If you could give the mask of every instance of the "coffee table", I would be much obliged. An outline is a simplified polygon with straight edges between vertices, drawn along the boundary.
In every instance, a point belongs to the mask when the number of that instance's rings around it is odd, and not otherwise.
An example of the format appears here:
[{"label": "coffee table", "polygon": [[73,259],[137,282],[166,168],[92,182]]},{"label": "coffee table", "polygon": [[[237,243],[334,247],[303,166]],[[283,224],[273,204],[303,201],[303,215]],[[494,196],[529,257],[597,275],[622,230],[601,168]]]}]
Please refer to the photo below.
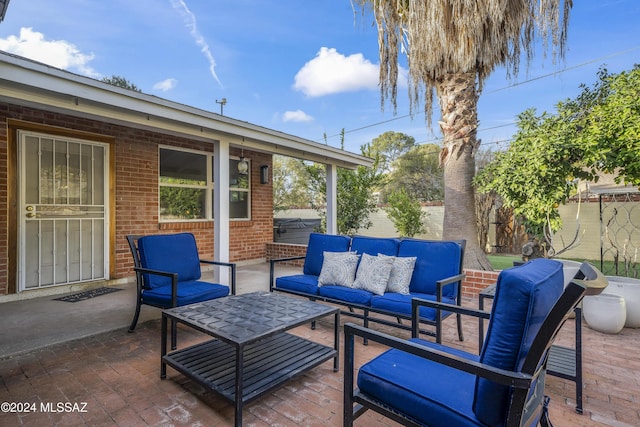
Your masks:
[{"label": "coffee table", "polygon": [[[333,371],[339,371],[339,336],[340,312],[339,308],[270,292],[256,292],[226,297],[164,310],[162,314],[161,333],[161,378],[166,378],[166,366],[168,365],[235,404],[235,426],[242,426],[242,413],[244,404],[254,400],[299,374],[333,358]],[[290,334],[285,331],[330,315],[334,315],[334,343],[333,348]],[[183,349],[167,353],[167,320],[173,320],[215,338]]]}]

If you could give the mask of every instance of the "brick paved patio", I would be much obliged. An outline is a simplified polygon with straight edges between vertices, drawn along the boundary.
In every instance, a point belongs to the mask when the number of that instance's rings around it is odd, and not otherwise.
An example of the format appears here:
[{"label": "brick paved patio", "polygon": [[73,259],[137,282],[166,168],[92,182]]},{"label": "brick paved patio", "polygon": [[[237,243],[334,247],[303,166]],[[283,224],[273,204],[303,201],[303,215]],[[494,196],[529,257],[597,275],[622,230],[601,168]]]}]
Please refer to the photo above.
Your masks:
[{"label": "brick paved patio", "polygon": [[[56,345],[0,361],[0,402],[17,402],[35,404],[37,411],[33,413],[0,413],[0,426],[227,426],[233,423],[233,406],[222,399],[204,391],[201,387],[169,368],[167,381],[159,379],[160,321],[153,320],[143,324],[131,335],[123,329]],[[575,388],[572,382],[548,376],[546,393],[552,397],[550,413],[556,426],[640,426],[640,329],[626,329],[619,335],[603,335],[584,326],[584,415],[575,413]],[[331,362],[327,362],[246,407],[243,420],[247,426],[340,426],[342,419],[342,370],[334,374]],[[444,341],[476,352],[477,322],[469,320],[464,323],[466,341],[461,344],[455,338],[455,323],[450,318]],[[324,342],[332,343],[332,325],[323,320],[315,331],[305,326],[295,329],[294,333]],[[59,402],[77,403],[84,413],[41,411],[41,406]],[[356,422],[360,427],[397,425],[369,411]],[[361,343],[357,347],[357,366],[383,350],[375,343],[365,347]],[[201,341],[204,337],[190,330],[179,328],[179,347]],[[566,345],[571,344],[573,324],[567,324],[558,340]],[[386,329],[397,335],[404,332]],[[464,303],[472,307],[472,299]],[[343,315],[343,321],[351,320]]]}]

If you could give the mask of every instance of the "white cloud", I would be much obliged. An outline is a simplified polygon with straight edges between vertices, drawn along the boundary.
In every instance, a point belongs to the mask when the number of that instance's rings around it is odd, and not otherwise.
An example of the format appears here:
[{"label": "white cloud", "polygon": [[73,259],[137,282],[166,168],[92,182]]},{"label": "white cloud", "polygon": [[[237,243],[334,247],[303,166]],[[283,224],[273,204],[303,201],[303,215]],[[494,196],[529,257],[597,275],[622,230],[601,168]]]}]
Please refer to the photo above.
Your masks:
[{"label": "white cloud", "polygon": [[299,109],[294,111],[286,111],[283,115],[283,122],[308,122],[313,121],[313,117]]},{"label": "white cloud", "polygon": [[321,96],[335,93],[374,89],[378,88],[379,76],[379,68],[368,60],[360,53],[346,56],[337,52],[335,48],[322,47],[315,57],[304,65],[295,76],[294,88],[311,97]]},{"label": "white cloud", "polygon": [[46,40],[44,34],[35,31],[31,28],[25,28],[21,28],[19,36],[11,35],[4,39],[0,38],[0,50],[15,54],[59,68],[67,70],[73,70],[82,74],[95,78],[101,78],[100,74],[88,65],[95,57],[94,53],[88,54],[84,54],[73,44],[64,40]]},{"label": "white cloud", "polygon": [[155,83],[153,87],[154,90],[159,90],[165,92],[166,92],[172,89],[176,86],[178,82],[175,78],[169,78],[162,81]]},{"label": "white cloud", "polygon": [[196,43],[201,49],[202,52],[209,63],[210,72],[220,87],[223,87],[221,82],[217,75],[215,68],[217,64],[211,52],[207,42],[197,28],[197,23],[196,16],[192,13],[183,0],[171,0],[172,6],[181,13],[185,21],[185,24],[190,31],[192,37]]}]

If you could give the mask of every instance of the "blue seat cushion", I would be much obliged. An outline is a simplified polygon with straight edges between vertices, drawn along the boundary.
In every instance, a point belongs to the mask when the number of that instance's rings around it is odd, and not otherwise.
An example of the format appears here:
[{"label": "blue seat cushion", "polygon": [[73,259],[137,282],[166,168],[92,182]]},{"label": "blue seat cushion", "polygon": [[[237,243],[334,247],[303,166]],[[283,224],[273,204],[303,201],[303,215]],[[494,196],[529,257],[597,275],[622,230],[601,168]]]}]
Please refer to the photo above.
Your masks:
[{"label": "blue seat cushion", "polygon": [[396,256],[398,251],[399,240],[394,238],[380,238],[364,236],[354,236],[351,240],[351,245],[350,250],[360,254],[366,253],[373,256],[380,254],[391,256]]},{"label": "blue seat cushion", "polygon": [[318,294],[318,276],[303,274],[294,275],[278,277],[276,280],[276,288],[281,289],[305,293],[307,294],[314,295]]},{"label": "blue seat cushion", "polygon": [[[419,421],[434,427],[454,427],[485,426],[476,417],[472,409],[475,376],[392,348],[361,367],[357,379],[357,386],[362,392],[385,403]],[[411,341],[473,361],[478,361],[478,356],[457,349],[451,348],[420,339],[412,339]]]},{"label": "blue seat cushion", "polygon": [[[229,294],[229,287],[224,285],[198,281],[187,281],[185,282],[179,282],[177,288],[177,306],[181,306],[213,299],[224,297]],[[142,295],[142,299],[144,303],[162,307],[171,307],[172,289],[172,285],[166,285],[143,291]]]},{"label": "blue seat cushion", "polygon": [[[502,271],[498,277],[496,292],[486,338],[480,354],[481,362],[494,367],[514,371],[520,371],[527,353],[544,320],[563,291],[563,271],[561,262],[548,259],[536,259],[523,265]],[[478,378],[476,385],[474,411],[479,419],[490,425],[501,425],[504,421],[503,417],[509,404],[510,394],[509,387],[499,385],[485,379]]]},{"label": "blue seat cushion", "polygon": [[[462,249],[460,245],[453,241],[432,241],[408,239],[404,239],[400,241],[397,257],[417,257],[411,281],[409,286],[410,292],[436,295],[436,281],[457,275],[462,272]],[[457,298],[457,288],[460,284],[447,285],[443,289],[443,296]]]},{"label": "blue seat cushion", "polygon": [[[371,307],[377,309],[403,314],[411,317],[411,298],[418,298],[432,301],[436,301],[435,295],[412,293],[408,295],[388,292],[381,296],[376,295],[371,298]],[[422,319],[434,321],[436,317],[436,309],[429,307],[420,307],[419,314]],[[442,302],[451,304],[456,303],[452,298],[444,297]],[[443,318],[451,314],[450,312],[442,311]]]},{"label": "blue seat cushion", "polygon": [[363,305],[365,306],[369,306],[371,299],[374,294],[368,291],[361,289],[355,289],[343,286],[331,285],[326,285],[318,288],[319,295],[329,298],[337,299],[346,303]]},{"label": "blue seat cushion", "polygon": [[319,276],[321,271],[324,259],[323,252],[345,252],[349,250],[350,238],[346,236],[338,235],[330,235],[318,233],[310,233],[303,269],[303,273],[308,275]]},{"label": "blue seat cushion", "polygon": [[[164,235],[153,235],[141,237],[138,241],[139,254],[142,267],[172,273],[178,273],[178,282],[199,280],[201,276],[200,262],[195,237],[190,232]],[[144,274],[145,287],[150,288],[160,287],[171,285],[171,278],[152,274]]]}]

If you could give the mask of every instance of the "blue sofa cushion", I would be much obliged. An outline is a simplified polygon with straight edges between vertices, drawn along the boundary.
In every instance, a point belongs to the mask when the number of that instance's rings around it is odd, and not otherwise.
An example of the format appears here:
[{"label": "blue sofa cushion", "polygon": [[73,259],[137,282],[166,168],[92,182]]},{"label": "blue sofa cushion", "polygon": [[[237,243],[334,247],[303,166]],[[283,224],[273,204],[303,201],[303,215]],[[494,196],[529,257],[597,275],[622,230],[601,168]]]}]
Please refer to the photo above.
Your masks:
[{"label": "blue sofa cushion", "polygon": [[365,290],[333,285],[326,285],[318,288],[318,294],[325,297],[340,300],[352,304],[369,305],[373,294],[370,292]]},{"label": "blue sofa cushion", "polygon": [[395,238],[382,238],[363,236],[354,236],[351,240],[351,251],[353,251],[360,255],[366,253],[373,256],[380,254],[391,256],[396,256],[398,251],[399,240]]},{"label": "blue sofa cushion", "polygon": [[349,250],[350,238],[346,236],[336,235],[330,235],[318,233],[310,233],[303,269],[303,274],[310,275],[319,276],[320,274],[324,258],[323,253],[324,251],[333,252],[344,252]]},{"label": "blue sofa cushion", "polygon": [[[433,427],[484,426],[476,417],[472,409],[475,376],[392,348],[361,367],[357,379],[357,386],[363,392],[390,405],[397,410]],[[411,341],[467,359],[477,361],[479,356],[455,349],[419,339],[412,339]],[[467,389],[468,393],[460,392]]]},{"label": "blue sofa cushion", "polygon": [[[181,306],[189,304],[227,296],[229,293],[229,287],[223,285],[199,281],[186,281],[184,282],[179,282],[177,288],[177,306]],[[171,307],[172,289],[172,285],[166,285],[143,291],[142,296],[143,303],[164,307]]]},{"label": "blue sofa cushion", "polygon": [[[414,293],[407,295],[396,293],[388,292],[381,296],[373,296],[371,300],[371,307],[376,309],[389,311],[395,313],[404,314],[411,317],[411,298],[419,298],[432,301],[436,300],[435,295]],[[430,307],[420,307],[419,312],[420,316],[422,319],[434,321],[436,317],[436,310]],[[453,304],[454,300],[443,296],[443,302]],[[443,316],[446,316],[452,313],[443,311]]]},{"label": "blue sofa cushion", "polygon": [[[435,295],[436,293],[436,281],[444,279],[461,273],[462,249],[458,243],[451,241],[432,241],[408,239],[404,239],[400,241],[397,257],[417,257],[410,285],[410,292]],[[456,298],[459,283],[444,287],[443,295],[452,298]]]},{"label": "blue sofa cushion", "polygon": [[[152,235],[141,237],[138,241],[138,246],[142,267],[167,272],[178,273],[178,282],[199,280],[201,276],[200,262],[195,238],[191,232],[165,235]],[[171,278],[157,275],[145,274],[144,281],[147,288],[153,288],[171,285]]]},{"label": "blue sofa cushion", "polygon": [[[533,340],[545,318],[563,291],[563,272],[561,262],[546,259],[536,259],[521,266],[503,270],[498,277],[497,287],[490,320],[484,345],[480,355],[481,362],[495,367],[513,371],[521,371],[524,360]],[[499,385],[479,377],[476,382],[475,399],[473,409],[479,419],[490,425],[501,425],[505,421],[501,418],[509,404],[510,392],[509,387]]]},{"label": "blue sofa cushion", "polygon": [[316,295],[318,294],[318,276],[302,274],[294,275],[279,277],[275,280],[276,288],[281,289],[305,293],[305,294]]}]

